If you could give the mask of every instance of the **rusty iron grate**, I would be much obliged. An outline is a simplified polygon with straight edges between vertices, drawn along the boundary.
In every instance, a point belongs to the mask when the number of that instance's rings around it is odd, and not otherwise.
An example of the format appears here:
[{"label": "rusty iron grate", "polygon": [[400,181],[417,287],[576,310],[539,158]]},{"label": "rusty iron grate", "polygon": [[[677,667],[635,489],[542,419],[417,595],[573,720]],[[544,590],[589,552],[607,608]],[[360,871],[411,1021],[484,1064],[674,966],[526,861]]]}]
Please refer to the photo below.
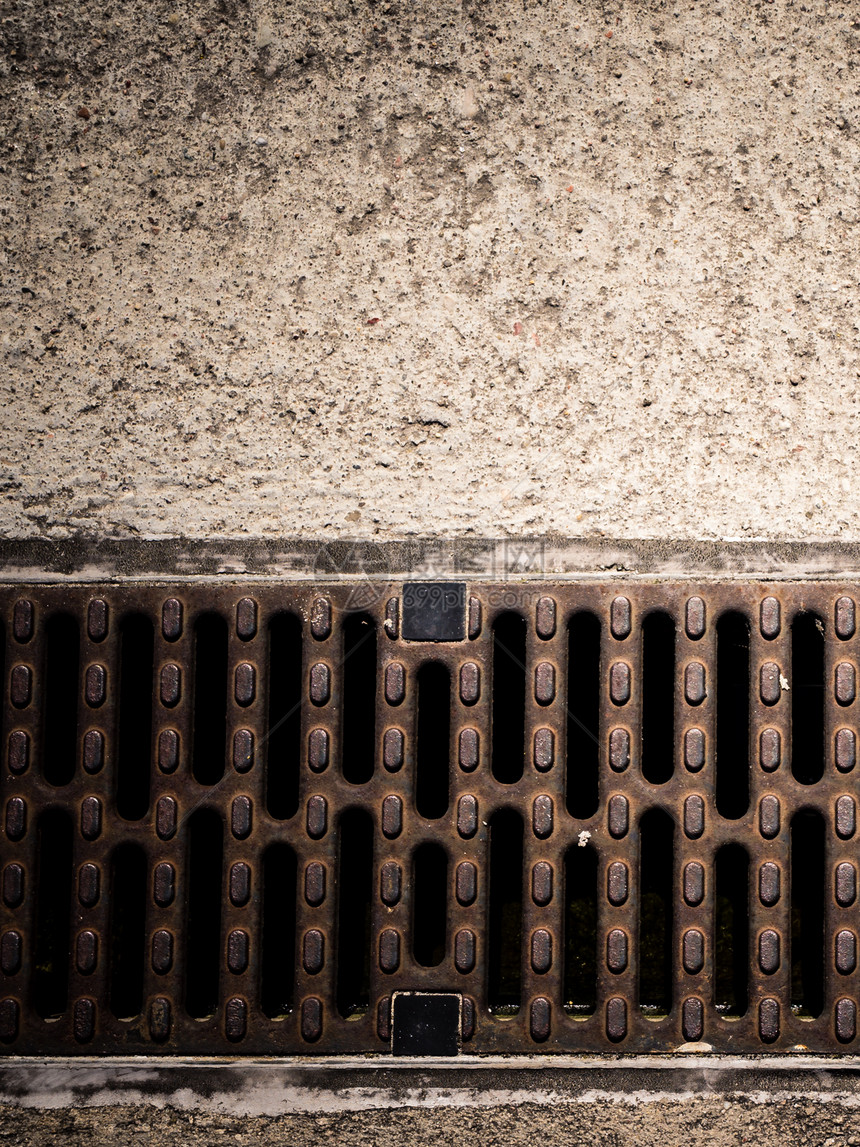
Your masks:
[{"label": "rusty iron grate", "polygon": [[392,1047],[392,1015],[405,1017],[394,1049],[430,1047],[472,1053],[667,1051],[702,1042],[724,1052],[857,1051],[857,589],[820,583],[763,584],[655,584],[227,585],[17,586],[0,590],[4,635],[0,1045],[9,1054],[344,1054],[386,1052]]}]

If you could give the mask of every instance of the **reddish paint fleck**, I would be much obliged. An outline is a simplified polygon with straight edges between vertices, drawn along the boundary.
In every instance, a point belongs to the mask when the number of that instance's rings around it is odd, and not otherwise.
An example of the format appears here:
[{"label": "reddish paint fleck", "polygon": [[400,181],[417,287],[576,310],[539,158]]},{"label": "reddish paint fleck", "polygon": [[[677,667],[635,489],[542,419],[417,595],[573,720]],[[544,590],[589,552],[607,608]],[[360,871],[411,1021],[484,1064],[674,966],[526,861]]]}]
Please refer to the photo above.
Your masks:
[{"label": "reddish paint fleck", "polygon": [[513,330],[516,335],[522,334],[523,330],[523,326],[521,322],[518,321],[513,324]]},{"label": "reddish paint fleck", "polygon": [[379,317],[375,317],[368,320],[366,325],[374,325],[380,321]]}]

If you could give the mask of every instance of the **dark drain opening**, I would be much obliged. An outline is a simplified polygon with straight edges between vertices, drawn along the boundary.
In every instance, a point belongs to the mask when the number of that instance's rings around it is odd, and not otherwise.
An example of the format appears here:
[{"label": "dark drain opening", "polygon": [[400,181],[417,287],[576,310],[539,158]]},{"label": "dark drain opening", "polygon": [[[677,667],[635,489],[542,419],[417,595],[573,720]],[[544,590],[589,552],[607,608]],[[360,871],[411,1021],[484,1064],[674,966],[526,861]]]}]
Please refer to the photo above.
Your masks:
[{"label": "dark drain opening", "polygon": [[139,614],[126,617],[122,623],[120,641],[121,646],[119,683],[118,760],[116,802],[119,815],[128,820],[139,820],[146,815],[150,802],[154,645],[154,627],[149,619]]},{"label": "dark drain opening", "polygon": [[343,742],[342,771],[345,780],[356,785],[369,782],[374,774],[376,677],[377,673],[377,636],[375,626],[371,618],[362,613],[347,618],[343,628]]},{"label": "dark drain opening", "polygon": [[714,1002],[718,1011],[727,1016],[733,1017],[745,1015],[748,1005],[749,948],[749,908],[748,903],[749,859],[745,850],[737,845],[727,845],[718,850],[715,860],[714,989]]},{"label": "dark drain opening", "polygon": [[78,623],[71,615],[59,614],[50,618],[46,626],[44,715],[43,728],[44,743],[43,774],[48,784],[61,787],[71,782],[75,772],[77,749],[77,720],[80,685],[80,639]]},{"label": "dark drain opening", "polygon": [[429,843],[421,846],[415,852],[413,864],[413,951],[416,962],[424,967],[435,967],[442,963],[446,953],[447,923],[448,861],[444,848],[436,844]]},{"label": "dark drain opening", "polygon": [[823,818],[813,810],[802,810],[792,818],[790,870],[791,890],[791,1002],[794,1013],[804,1017],[816,1017],[821,1014],[824,1002],[824,905],[825,901],[824,868],[825,832]]},{"label": "dark drain opening", "polygon": [[124,844],[113,851],[110,868],[110,970],[109,1001],[111,1012],[118,1018],[131,1018],[140,1014],[142,1007],[145,948],[145,920],[147,885],[147,868],[145,854],[141,848],[132,844]]},{"label": "dark drain opening", "polygon": [[302,652],[301,625],[295,615],[282,613],[272,618],[268,628],[269,656],[268,667],[267,734],[264,752],[266,764],[266,803],[269,814],[275,819],[284,820],[294,816],[298,808],[301,760]]},{"label": "dark drain opening", "polygon": [[596,854],[592,848],[575,845],[568,850],[565,857],[564,877],[565,917],[563,987],[565,1010],[573,1016],[589,1016],[596,1010],[598,966],[597,957],[597,884],[598,864]]},{"label": "dark drain opening", "polygon": [[295,972],[297,885],[297,860],[294,851],[288,845],[276,843],[268,847],[264,853],[262,867],[262,893],[261,980],[260,985],[261,1009],[266,1017],[277,1018],[289,1014],[294,1006],[293,988]]},{"label": "dark drain opening", "polygon": [[659,1016],[669,1014],[672,1002],[673,867],[674,849],[674,823],[664,811],[658,809],[647,812],[642,818],[640,832],[640,908],[639,931],[639,1000],[641,1009],[646,1015]]},{"label": "dark drain opening", "polygon": [[433,662],[422,665],[417,676],[417,725],[415,801],[418,814],[428,819],[438,819],[446,814],[449,803],[450,682],[450,673],[444,665]]},{"label": "dark drain opening", "polygon": [[198,1019],[213,1015],[217,1011],[220,965],[223,838],[223,829],[220,817],[210,809],[201,809],[191,815],[188,826],[188,882],[185,933],[185,1005],[188,1015]]},{"label": "dark drain opening", "polygon": [[717,623],[716,768],[716,806],[720,815],[729,819],[738,819],[746,814],[749,804],[750,758],[749,744],[750,628],[747,619],[734,611],[721,616]]},{"label": "dark drain opening", "polygon": [[67,1009],[70,942],[70,914],[73,864],[71,820],[67,814],[58,810],[48,810],[39,819],[37,833],[36,897],[32,981],[32,998],[34,1010],[43,1019],[60,1016]]},{"label": "dark drain opening", "polygon": [[370,1002],[371,908],[373,893],[373,822],[365,811],[350,809],[340,819],[338,849],[338,905],[336,1005],[341,1016],[345,1018],[366,1013]]},{"label": "dark drain opening", "polygon": [[526,678],[526,624],[524,618],[515,613],[507,612],[497,618],[493,627],[492,670],[492,774],[498,782],[510,784],[515,783],[523,776],[524,754]]},{"label": "dark drain opening", "polygon": [[488,999],[490,1010],[500,1014],[517,1014],[521,1002],[522,894],[523,872],[523,826],[521,817],[513,810],[502,810],[495,813],[490,822],[488,963]]},{"label": "dark drain opening", "polygon": [[648,615],[642,623],[642,771],[646,780],[653,784],[662,784],[670,780],[674,774],[675,728],[674,705],[675,687],[675,623],[667,613],[656,612]]},{"label": "dark drain opening", "polygon": [[192,770],[194,778],[202,785],[213,786],[223,778],[225,764],[228,636],[224,618],[211,613],[200,616],[195,626],[193,747]]},{"label": "dark drain opening", "polygon": [[806,786],[821,781],[824,769],[824,629],[822,620],[816,614],[803,612],[797,615],[793,621],[791,633],[791,736],[792,744],[791,767],[795,779]]},{"label": "dark drain opening", "polygon": [[597,810],[599,802],[600,691],[600,624],[593,614],[583,612],[574,615],[569,624],[568,637],[567,748],[566,801],[568,812],[576,818],[587,819],[593,816]]}]

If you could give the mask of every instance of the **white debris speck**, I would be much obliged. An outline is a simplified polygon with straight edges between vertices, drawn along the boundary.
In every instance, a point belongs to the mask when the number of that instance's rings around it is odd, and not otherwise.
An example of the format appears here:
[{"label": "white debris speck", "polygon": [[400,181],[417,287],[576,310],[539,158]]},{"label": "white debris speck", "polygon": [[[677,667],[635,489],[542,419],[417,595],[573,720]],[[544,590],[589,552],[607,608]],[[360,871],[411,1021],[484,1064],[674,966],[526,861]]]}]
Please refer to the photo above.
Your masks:
[{"label": "white debris speck", "polygon": [[579,833],[578,840],[578,847],[586,847],[588,842],[590,839],[592,834],[588,830],[584,830]]},{"label": "white debris speck", "polygon": [[779,679],[780,687],[781,691],[789,691],[790,687],[787,678],[781,673]]}]

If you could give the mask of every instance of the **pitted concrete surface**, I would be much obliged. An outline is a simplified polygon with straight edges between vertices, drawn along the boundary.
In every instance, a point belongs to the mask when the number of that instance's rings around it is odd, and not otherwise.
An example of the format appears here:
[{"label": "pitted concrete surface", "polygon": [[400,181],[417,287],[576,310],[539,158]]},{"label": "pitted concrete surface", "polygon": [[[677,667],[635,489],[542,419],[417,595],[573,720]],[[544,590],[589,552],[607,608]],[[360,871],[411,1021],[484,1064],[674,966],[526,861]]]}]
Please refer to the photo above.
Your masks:
[{"label": "pitted concrete surface", "polygon": [[568,537],[857,538],[860,488],[852,479],[858,452],[858,176],[857,15],[850,5],[811,0],[595,3],[407,2],[183,0],[89,6],[16,0],[0,20],[2,247],[3,532],[8,536],[310,536],[316,538],[560,534]]}]

